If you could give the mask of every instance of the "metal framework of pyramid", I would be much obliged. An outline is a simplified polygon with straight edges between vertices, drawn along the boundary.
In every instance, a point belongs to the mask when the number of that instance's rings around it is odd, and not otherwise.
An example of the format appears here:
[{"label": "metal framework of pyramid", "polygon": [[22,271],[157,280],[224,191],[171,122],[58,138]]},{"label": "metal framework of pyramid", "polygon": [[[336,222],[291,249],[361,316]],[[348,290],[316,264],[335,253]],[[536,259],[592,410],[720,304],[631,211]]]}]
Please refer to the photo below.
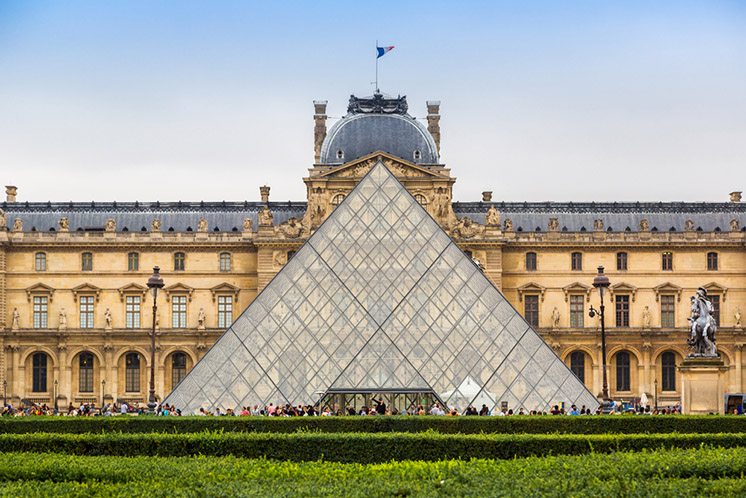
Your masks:
[{"label": "metal framework of pyramid", "polygon": [[327,392],[432,392],[449,406],[465,409],[470,404],[498,407],[505,401],[511,409],[544,410],[556,402],[598,407],[597,400],[467,256],[436,223],[380,160],[176,387],[164,401],[190,413],[202,407],[223,409],[266,404],[314,404]]}]

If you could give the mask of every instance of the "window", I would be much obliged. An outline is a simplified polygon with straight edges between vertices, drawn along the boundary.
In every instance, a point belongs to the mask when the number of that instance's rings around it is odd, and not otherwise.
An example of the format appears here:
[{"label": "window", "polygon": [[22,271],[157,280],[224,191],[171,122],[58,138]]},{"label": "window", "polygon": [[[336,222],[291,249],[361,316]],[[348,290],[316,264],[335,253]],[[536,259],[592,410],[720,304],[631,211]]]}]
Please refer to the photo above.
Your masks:
[{"label": "window", "polygon": [[616,327],[629,327],[630,305],[630,295],[615,295]]},{"label": "window", "polygon": [[663,253],[662,254],[662,270],[665,271],[673,271],[673,256],[672,252],[665,252]]},{"label": "window", "polygon": [[344,151],[340,149],[338,149],[336,153],[337,160],[338,159],[343,159],[344,157]]},{"label": "window", "polygon": [[141,316],[140,312],[141,306],[141,296],[131,295],[126,297],[125,308],[125,327],[131,329],[141,328]]},{"label": "window", "polygon": [[48,371],[47,367],[48,361],[47,353],[38,352],[33,354],[32,361],[32,392],[47,392],[47,381]]},{"label": "window", "polygon": [[661,367],[662,391],[676,391],[676,368],[675,353],[668,351],[661,354]]},{"label": "window", "polygon": [[176,386],[186,375],[187,361],[187,357],[185,353],[181,352],[175,352],[172,357],[172,388]]},{"label": "window", "polygon": [[582,253],[578,252],[573,252],[571,255],[571,269],[575,271],[581,271],[582,269]]},{"label": "window", "polygon": [[331,204],[336,207],[338,205],[344,200],[345,196],[344,194],[337,194],[335,195],[334,195],[331,201]]},{"label": "window", "polygon": [[422,206],[426,206],[428,202],[426,196],[420,193],[418,193],[414,195],[415,200]]},{"label": "window", "polygon": [[186,328],[186,318],[187,296],[172,296],[172,328]]},{"label": "window", "polygon": [[37,252],[35,255],[35,271],[47,271],[47,260],[46,253],[42,252]]},{"label": "window", "polygon": [[535,252],[527,252],[525,256],[525,267],[527,271],[537,271],[537,256]]},{"label": "window", "polygon": [[129,253],[128,254],[128,271],[138,271],[139,269],[139,253],[135,252],[131,252]]},{"label": "window", "polygon": [[84,352],[79,355],[79,393],[92,393],[94,390],[94,373],[93,369],[94,363],[94,355],[88,352]]},{"label": "window", "polygon": [[84,252],[81,256],[81,271],[93,271],[93,254],[89,252]]},{"label": "window", "polygon": [[717,271],[718,269],[718,253],[716,252],[708,252],[707,255],[707,270],[710,271]]},{"label": "window", "polygon": [[80,296],[79,299],[80,323],[80,328],[85,329],[94,327],[94,296]]},{"label": "window", "polygon": [[570,295],[570,326],[573,328],[584,328],[584,301],[585,297],[582,295]]},{"label": "window", "polygon": [[33,296],[33,324],[35,329],[44,329],[48,327],[48,296]]},{"label": "window", "polygon": [[539,295],[528,295],[524,297],[524,304],[525,318],[531,326],[535,327],[539,326]]},{"label": "window", "polygon": [[581,351],[575,351],[571,353],[570,362],[570,369],[581,382],[585,383],[585,354]]},{"label": "window", "polygon": [[225,328],[229,327],[232,323],[232,316],[233,296],[218,296],[218,328]]},{"label": "window", "polygon": [[630,391],[631,380],[630,357],[630,352],[622,351],[616,354],[616,391]]},{"label": "window", "polygon": [[224,252],[219,254],[219,270],[222,272],[231,272],[231,253]]},{"label": "window", "polygon": [[620,271],[626,271],[628,268],[628,254],[625,252],[619,252],[616,256],[617,266],[617,270]]},{"label": "window", "polygon": [[671,328],[675,327],[675,296],[671,295],[662,295],[660,297],[661,309],[660,307],[661,317],[661,327],[666,328]]},{"label": "window", "polygon": [[297,251],[292,250],[287,252],[287,261],[290,261],[294,255],[295,255]]},{"label": "window", "polygon": [[125,392],[140,392],[140,355],[137,353],[128,353],[125,358]]},{"label": "window", "polygon": [[181,252],[177,252],[175,253],[174,254],[174,271],[184,271],[185,269],[185,253]]},{"label": "window", "polygon": [[710,301],[713,306],[713,312],[712,314],[715,321],[718,326],[720,325],[720,295],[709,295],[708,297]]},{"label": "window", "polygon": [[414,160],[420,160],[422,156],[421,151],[419,150],[414,150],[413,156],[414,158]]}]

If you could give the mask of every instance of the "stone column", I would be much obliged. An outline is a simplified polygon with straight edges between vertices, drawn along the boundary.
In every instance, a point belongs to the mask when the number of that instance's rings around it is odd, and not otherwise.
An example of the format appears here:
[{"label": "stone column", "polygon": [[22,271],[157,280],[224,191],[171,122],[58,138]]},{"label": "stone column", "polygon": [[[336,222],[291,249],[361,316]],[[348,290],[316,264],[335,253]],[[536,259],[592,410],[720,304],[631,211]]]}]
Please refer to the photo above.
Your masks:
[{"label": "stone column", "polygon": [[743,343],[738,343],[734,345],[735,355],[735,374],[736,378],[734,384],[736,392],[742,392],[743,381],[742,380],[742,353]]}]

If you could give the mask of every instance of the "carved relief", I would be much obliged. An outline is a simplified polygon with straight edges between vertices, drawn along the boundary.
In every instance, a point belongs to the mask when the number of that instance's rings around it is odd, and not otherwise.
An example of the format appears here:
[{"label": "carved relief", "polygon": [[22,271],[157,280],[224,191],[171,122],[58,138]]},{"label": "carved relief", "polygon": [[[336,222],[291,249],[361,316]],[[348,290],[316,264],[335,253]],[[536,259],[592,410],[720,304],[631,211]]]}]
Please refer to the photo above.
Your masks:
[{"label": "carved relief", "polygon": [[593,227],[595,231],[603,231],[604,229],[604,223],[603,219],[595,219],[593,223]]},{"label": "carved relief", "polygon": [[273,253],[273,265],[275,269],[280,268],[286,264],[288,260],[286,251],[276,250]]},{"label": "carved relief", "polygon": [[0,230],[6,229],[7,227],[7,219],[5,214],[3,210],[1,208],[0,210]]},{"label": "carved relief", "polygon": [[499,228],[500,222],[500,214],[494,206],[490,206],[487,212],[486,217],[486,226],[498,226]]},{"label": "carved relief", "polygon": [[244,218],[243,223],[243,231],[245,232],[249,232],[253,231],[253,223],[251,218]]},{"label": "carved relief", "polygon": [[454,237],[462,238],[466,239],[481,235],[484,231],[484,227],[473,221],[467,217],[462,217],[454,227],[451,232]]},{"label": "carved relief", "polygon": [[259,226],[273,226],[273,216],[271,211],[268,206],[264,206],[259,213]]},{"label": "carved relief", "polygon": [[59,223],[60,231],[65,232],[69,231],[69,220],[67,217],[64,217],[60,218]]},{"label": "carved relief", "polygon": [[108,232],[114,232],[116,229],[116,222],[114,218],[109,218],[106,220],[105,227],[105,231]]},{"label": "carved relief", "polygon": [[559,229],[559,225],[558,218],[552,216],[549,220],[548,227],[549,231],[556,231]]},{"label": "carved relief", "polygon": [[151,231],[155,232],[159,232],[161,229],[161,221],[158,219],[154,219],[151,224]]},{"label": "carved relief", "polygon": [[731,231],[738,231],[740,227],[738,219],[735,219],[735,218],[730,221],[730,227]]},{"label": "carved relief", "polygon": [[688,218],[685,222],[685,230],[688,231],[693,231],[694,229],[694,224],[693,220],[689,219]]},{"label": "carved relief", "polygon": [[15,218],[17,219],[14,219],[12,231],[17,232],[22,232],[23,230],[23,221],[19,218]]},{"label": "carved relief", "polygon": [[649,231],[649,221],[645,218],[641,220],[639,226],[640,231],[646,232],[644,231]]},{"label": "carved relief", "polygon": [[300,222],[296,218],[292,217],[285,222],[279,225],[277,229],[281,234],[288,238],[297,238],[301,236],[303,231],[303,228]]},{"label": "carved relief", "polygon": [[198,232],[207,232],[208,230],[208,224],[206,219],[205,218],[201,218],[198,222],[197,229]]},{"label": "carved relief", "polygon": [[311,228],[315,228],[319,226],[323,220],[326,213],[326,209],[327,201],[322,188],[318,187],[309,189],[307,209],[304,219],[304,224]]},{"label": "carved relief", "polygon": [[506,218],[504,224],[504,230],[507,232],[512,232],[513,230],[513,223],[511,219],[510,218]]}]

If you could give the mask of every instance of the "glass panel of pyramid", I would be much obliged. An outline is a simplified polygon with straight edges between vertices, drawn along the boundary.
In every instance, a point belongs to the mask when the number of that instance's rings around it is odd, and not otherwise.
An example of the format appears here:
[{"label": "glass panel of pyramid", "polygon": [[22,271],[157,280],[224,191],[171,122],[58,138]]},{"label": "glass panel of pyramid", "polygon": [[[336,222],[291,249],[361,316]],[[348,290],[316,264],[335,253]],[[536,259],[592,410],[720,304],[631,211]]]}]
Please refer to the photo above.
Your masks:
[{"label": "glass panel of pyramid", "polygon": [[202,407],[210,409],[275,404],[315,404],[328,392],[432,392],[446,405],[463,410],[470,404],[498,409],[506,400],[511,409],[543,410],[562,402],[596,408],[598,401],[536,333],[473,262],[455,244],[380,160],[332,213],[164,401],[192,414]]}]

